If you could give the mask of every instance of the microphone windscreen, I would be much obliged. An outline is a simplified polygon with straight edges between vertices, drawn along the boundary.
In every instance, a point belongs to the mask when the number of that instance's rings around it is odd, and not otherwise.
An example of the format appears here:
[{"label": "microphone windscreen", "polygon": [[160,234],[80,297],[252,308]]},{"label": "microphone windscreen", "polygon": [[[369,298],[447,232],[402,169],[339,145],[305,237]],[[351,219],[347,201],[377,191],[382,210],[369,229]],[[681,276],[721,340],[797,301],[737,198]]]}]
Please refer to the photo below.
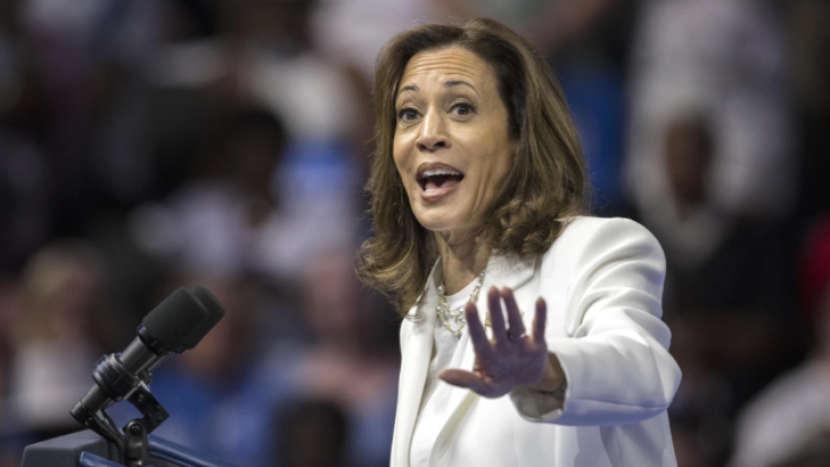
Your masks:
[{"label": "microphone windscreen", "polygon": [[183,345],[186,349],[193,349],[211,329],[223,318],[225,311],[218,299],[206,288],[202,286],[198,286],[193,289],[192,293],[208,311],[208,317],[195,328],[184,340]]},{"label": "microphone windscreen", "polygon": [[209,317],[209,312],[191,292],[184,288],[179,288],[156,307],[143,319],[142,323],[149,335],[167,350],[172,350],[181,346],[187,337]]}]

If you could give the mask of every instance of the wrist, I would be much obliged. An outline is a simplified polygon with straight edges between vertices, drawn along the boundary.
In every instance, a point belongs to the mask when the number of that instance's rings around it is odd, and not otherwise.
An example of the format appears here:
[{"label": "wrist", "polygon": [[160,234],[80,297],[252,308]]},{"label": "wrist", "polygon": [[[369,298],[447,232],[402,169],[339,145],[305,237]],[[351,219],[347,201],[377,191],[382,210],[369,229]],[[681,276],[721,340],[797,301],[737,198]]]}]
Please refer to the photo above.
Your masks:
[{"label": "wrist", "polygon": [[565,375],[558,358],[555,354],[549,353],[547,363],[544,374],[540,380],[535,384],[528,387],[530,389],[539,392],[550,394],[561,399],[564,395],[567,385],[567,381]]}]

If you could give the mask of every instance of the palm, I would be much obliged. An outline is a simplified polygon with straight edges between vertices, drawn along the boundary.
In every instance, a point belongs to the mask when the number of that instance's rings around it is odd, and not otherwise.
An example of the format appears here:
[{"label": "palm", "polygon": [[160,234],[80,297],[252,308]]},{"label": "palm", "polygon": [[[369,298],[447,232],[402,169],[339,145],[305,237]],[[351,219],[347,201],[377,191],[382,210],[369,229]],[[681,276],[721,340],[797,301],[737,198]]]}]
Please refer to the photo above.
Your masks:
[{"label": "palm", "polygon": [[[475,364],[472,372],[454,369],[441,372],[441,378],[451,384],[468,388],[483,396],[494,398],[506,394],[516,387],[534,385],[542,379],[548,362],[547,347],[544,338],[546,315],[545,301],[540,298],[537,302],[532,335],[527,337],[522,319],[511,290],[507,288],[500,290],[493,287],[488,291],[488,300],[493,333],[493,339],[488,339],[478,316],[477,306],[471,303],[467,305],[466,316],[470,335],[476,354]],[[502,312],[502,299],[508,316],[508,322],[506,325]]]}]

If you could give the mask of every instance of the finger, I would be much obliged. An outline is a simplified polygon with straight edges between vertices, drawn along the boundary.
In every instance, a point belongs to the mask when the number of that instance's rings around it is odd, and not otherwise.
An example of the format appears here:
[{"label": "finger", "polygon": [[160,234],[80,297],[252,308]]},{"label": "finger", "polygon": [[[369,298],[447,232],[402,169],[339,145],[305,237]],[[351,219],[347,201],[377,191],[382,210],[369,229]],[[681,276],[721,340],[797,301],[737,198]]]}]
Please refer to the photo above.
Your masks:
[{"label": "finger", "polygon": [[509,326],[508,335],[513,337],[522,336],[525,334],[525,327],[511,288],[506,287],[502,289],[501,293],[507,313]]},{"label": "finger", "polygon": [[536,307],[533,328],[533,339],[537,342],[544,342],[544,338],[547,316],[547,308],[545,300],[541,297],[539,297],[536,302]]},{"label": "finger", "polygon": [[502,343],[507,341],[504,318],[502,313],[501,300],[501,295],[498,289],[493,285],[488,292],[488,297],[490,321],[493,331],[493,337],[497,343],[501,342]]},{"label": "finger", "polygon": [[489,357],[491,350],[490,344],[483,326],[482,325],[478,313],[477,306],[471,302],[465,306],[465,312],[468,330],[476,353],[479,357],[484,358]]},{"label": "finger", "polygon": [[439,378],[452,385],[469,389],[475,392],[483,395],[486,391],[486,384],[482,377],[471,372],[457,369],[447,369],[439,373]]}]

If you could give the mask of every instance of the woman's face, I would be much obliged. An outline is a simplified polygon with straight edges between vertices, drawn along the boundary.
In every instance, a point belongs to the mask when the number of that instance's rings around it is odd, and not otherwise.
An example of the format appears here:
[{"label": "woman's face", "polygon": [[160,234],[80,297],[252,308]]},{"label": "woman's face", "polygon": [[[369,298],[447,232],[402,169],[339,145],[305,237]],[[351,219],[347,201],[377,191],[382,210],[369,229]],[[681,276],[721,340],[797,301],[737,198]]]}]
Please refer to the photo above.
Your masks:
[{"label": "woman's face", "polygon": [[480,228],[484,223],[484,215],[507,172],[513,146],[508,135],[508,112],[499,95],[497,79],[491,67],[475,54],[460,47],[420,52],[412,57],[405,68],[396,97],[397,121],[393,146],[393,157],[415,216],[426,229],[438,232],[452,232]]}]

